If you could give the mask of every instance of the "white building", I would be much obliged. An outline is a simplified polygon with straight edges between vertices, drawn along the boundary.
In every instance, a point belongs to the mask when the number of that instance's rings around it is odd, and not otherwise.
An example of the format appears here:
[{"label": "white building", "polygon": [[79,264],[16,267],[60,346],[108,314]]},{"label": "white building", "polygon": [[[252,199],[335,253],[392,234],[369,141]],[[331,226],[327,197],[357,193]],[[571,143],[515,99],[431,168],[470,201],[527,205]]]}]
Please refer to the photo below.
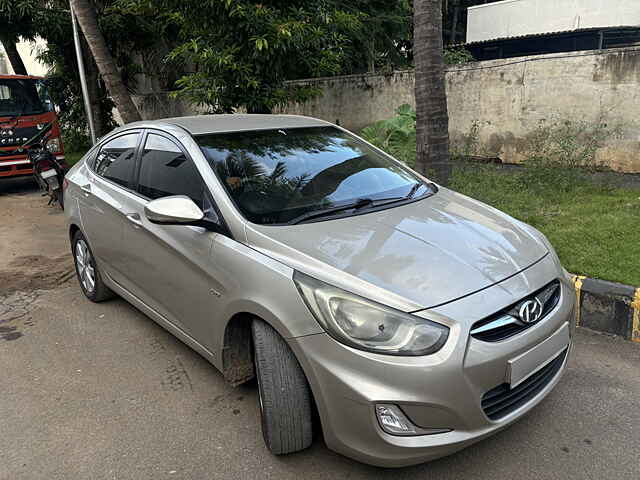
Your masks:
[{"label": "white building", "polygon": [[594,28],[602,28],[640,25],[640,0],[505,0],[476,6],[468,8],[467,43],[511,37]]},{"label": "white building", "polygon": [[466,41],[472,53],[479,60],[549,53],[633,46],[640,44],[640,0],[504,0],[475,6],[468,9],[467,32]]}]

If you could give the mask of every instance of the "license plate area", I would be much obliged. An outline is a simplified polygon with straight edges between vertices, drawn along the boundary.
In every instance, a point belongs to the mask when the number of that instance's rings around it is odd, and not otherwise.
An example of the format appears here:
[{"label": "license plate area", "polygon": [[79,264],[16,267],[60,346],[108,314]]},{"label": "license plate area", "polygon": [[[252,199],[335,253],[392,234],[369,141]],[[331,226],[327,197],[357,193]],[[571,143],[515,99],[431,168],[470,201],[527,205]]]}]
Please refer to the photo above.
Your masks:
[{"label": "license plate area", "polygon": [[566,323],[550,337],[534,347],[518,356],[508,361],[507,375],[506,382],[510,384],[512,389],[546,366],[567,348],[570,342],[569,324]]},{"label": "license plate area", "polygon": [[57,177],[54,176],[54,177],[47,178],[46,181],[48,185],[50,190],[55,190],[59,188],[60,186]]},{"label": "license plate area", "polygon": [[47,179],[56,175],[57,173],[55,169],[50,169],[52,170],[49,170],[41,172],[41,174],[42,178]]}]

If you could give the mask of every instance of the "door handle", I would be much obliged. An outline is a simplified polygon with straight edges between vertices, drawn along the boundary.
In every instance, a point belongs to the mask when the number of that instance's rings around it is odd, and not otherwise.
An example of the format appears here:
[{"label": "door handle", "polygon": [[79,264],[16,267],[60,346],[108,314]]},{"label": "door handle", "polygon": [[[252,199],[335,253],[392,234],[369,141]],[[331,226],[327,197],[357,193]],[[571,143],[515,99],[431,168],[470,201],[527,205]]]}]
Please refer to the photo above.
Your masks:
[{"label": "door handle", "polygon": [[80,187],[81,190],[85,196],[86,197],[88,197],[91,193],[91,185],[89,184],[87,184]]},{"label": "door handle", "polygon": [[126,218],[132,223],[134,228],[140,228],[142,225],[142,221],[140,215],[137,213],[129,213],[131,214],[126,214]]}]

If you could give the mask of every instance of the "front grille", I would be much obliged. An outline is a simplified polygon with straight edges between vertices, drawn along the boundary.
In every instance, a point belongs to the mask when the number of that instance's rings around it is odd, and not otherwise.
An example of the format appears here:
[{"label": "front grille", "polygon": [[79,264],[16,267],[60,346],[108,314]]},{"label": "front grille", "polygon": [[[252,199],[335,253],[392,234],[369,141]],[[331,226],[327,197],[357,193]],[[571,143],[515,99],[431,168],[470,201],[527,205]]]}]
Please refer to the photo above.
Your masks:
[{"label": "front grille", "polygon": [[51,124],[46,128],[38,129],[37,126],[31,126],[16,128],[12,129],[12,136],[0,136],[0,157],[5,156],[15,156],[16,154],[15,150],[20,147],[26,146],[29,147],[40,141],[41,137],[51,130]]},{"label": "front grille", "polygon": [[496,387],[484,394],[481,401],[481,405],[484,412],[491,420],[498,420],[512,412],[525,404],[529,401],[547,386],[559,371],[566,357],[568,349],[566,349],[552,361],[544,367],[514,388],[511,388],[509,384],[505,383]]},{"label": "front grille", "polygon": [[[527,297],[491,316],[477,322],[472,326],[470,334],[476,339],[488,342],[496,342],[506,339],[523,331],[529,328],[546,317],[557,305],[560,299],[561,291],[559,280],[555,280]],[[519,316],[519,309],[522,304],[533,299],[538,299],[543,306],[541,316],[536,322],[530,323],[524,323]]]}]

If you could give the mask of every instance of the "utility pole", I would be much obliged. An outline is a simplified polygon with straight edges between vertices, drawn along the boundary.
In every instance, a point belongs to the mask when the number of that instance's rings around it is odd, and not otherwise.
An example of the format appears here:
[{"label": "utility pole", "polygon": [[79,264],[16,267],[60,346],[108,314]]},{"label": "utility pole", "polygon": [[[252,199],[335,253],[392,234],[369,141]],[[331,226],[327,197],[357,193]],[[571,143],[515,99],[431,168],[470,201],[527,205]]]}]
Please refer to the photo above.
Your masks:
[{"label": "utility pole", "polygon": [[97,140],[91,109],[91,105],[88,91],[83,57],[77,22],[71,3],[70,4],[70,8],[72,23],[74,42],[78,67],[85,112],[89,128],[92,144],[95,144]]}]

